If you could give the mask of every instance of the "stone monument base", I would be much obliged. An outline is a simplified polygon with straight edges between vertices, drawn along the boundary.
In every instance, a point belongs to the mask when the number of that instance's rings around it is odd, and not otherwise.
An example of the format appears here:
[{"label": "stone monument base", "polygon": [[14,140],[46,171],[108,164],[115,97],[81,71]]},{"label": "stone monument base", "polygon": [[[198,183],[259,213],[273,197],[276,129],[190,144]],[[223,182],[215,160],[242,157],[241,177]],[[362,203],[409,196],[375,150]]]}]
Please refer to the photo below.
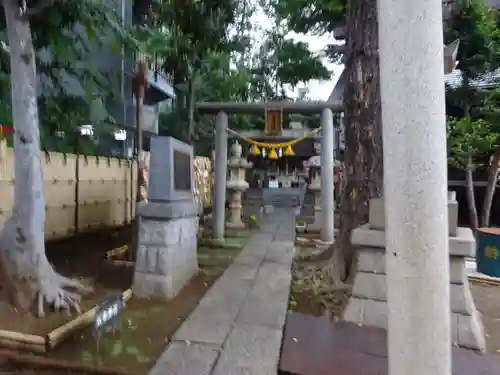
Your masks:
[{"label": "stone monument base", "polygon": [[[361,325],[373,326],[388,329],[388,313],[386,279],[385,234],[383,230],[370,229],[370,223],[353,231],[352,243],[362,247],[358,250],[358,265],[351,296],[343,315],[343,320]],[[481,317],[480,313],[476,309],[470,289],[466,266],[466,258],[475,256],[475,241],[472,231],[468,228],[460,228],[456,228],[456,236],[450,237],[450,295],[452,331],[452,343],[457,346],[485,352],[486,346]]]},{"label": "stone monument base", "polygon": [[274,206],[272,205],[267,205],[267,204],[263,206],[263,208],[264,214],[269,215],[267,214],[272,214],[274,211]]},{"label": "stone monument base", "polygon": [[138,215],[140,219],[138,245],[132,290],[136,297],[161,297],[170,299],[176,296],[184,286],[198,271],[197,255],[198,207],[193,201],[179,201],[168,203],[149,203],[139,209]]},{"label": "stone monument base", "polygon": [[231,229],[244,229],[247,227],[245,223],[241,221],[239,222],[234,222],[228,221],[230,222],[226,222],[226,228]]},{"label": "stone monument base", "polygon": [[310,233],[319,233],[321,232],[322,222],[322,215],[321,208],[315,208],[314,213],[314,215],[312,223],[308,224],[307,227],[307,232]]}]

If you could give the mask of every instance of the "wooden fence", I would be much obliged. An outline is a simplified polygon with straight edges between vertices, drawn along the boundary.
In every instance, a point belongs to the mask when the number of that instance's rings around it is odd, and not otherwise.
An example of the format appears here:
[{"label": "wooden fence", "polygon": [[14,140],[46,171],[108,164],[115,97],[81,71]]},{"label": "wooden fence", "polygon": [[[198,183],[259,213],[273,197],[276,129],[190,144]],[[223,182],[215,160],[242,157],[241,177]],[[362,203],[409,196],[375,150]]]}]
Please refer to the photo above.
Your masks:
[{"label": "wooden fence", "polygon": [[[42,161],[44,177],[44,189],[46,204],[46,212],[45,233],[47,241],[69,237],[81,232],[108,227],[120,226],[130,222],[135,210],[136,172],[135,163],[124,159],[98,157],[51,152],[42,155]],[[14,186],[13,150],[0,145],[0,229],[8,217],[11,211]],[[195,170],[194,192],[195,198],[200,205],[209,205],[211,200],[211,164],[208,158],[197,157],[194,162]]]}]

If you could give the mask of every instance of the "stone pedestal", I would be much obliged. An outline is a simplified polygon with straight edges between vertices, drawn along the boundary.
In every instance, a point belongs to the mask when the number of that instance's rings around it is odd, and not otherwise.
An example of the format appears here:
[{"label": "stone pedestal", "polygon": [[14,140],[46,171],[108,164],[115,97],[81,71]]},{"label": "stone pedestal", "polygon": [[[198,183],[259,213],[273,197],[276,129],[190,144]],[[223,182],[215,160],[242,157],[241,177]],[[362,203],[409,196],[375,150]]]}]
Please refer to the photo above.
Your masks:
[{"label": "stone pedestal", "polygon": [[196,204],[190,201],[180,201],[169,203],[150,203],[140,208],[138,213],[140,220],[137,255],[132,289],[135,296],[140,297],[161,297],[170,299],[176,296],[190,279],[198,272],[197,251],[198,210]]},{"label": "stone pedestal", "polygon": [[230,217],[226,224],[227,228],[240,229],[246,228],[242,220],[242,193],[248,189],[250,185],[245,181],[246,169],[252,167],[252,163],[247,161],[245,158],[242,158],[242,146],[236,141],[231,148],[232,155],[228,163],[229,173],[229,177],[226,186],[230,195],[230,201],[229,205],[230,209]]},{"label": "stone pedestal", "polygon": [[272,214],[274,211],[274,206],[272,205],[267,204],[263,206],[263,213],[266,214]]},{"label": "stone pedestal", "polygon": [[312,156],[305,164],[306,168],[310,170],[312,175],[311,182],[308,187],[308,190],[312,192],[314,197],[314,219],[312,223],[308,225],[307,230],[308,232],[317,233],[321,232],[323,221],[322,209],[321,202],[321,160],[319,156]]},{"label": "stone pedestal", "polygon": [[[360,247],[358,251],[358,264],[351,297],[344,312],[343,319],[360,325],[374,326],[388,329],[388,316],[385,249],[386,245],[385,231],[384,203],[382,199],[375,199],[370,202],[369,223],[354,230],[352,234],[352,242],[354,246]],[[475,256],[475,241],[472,231],[468,228],[457,227],[457,214],[458,206],[455,200],[450,200],[448,209],[450,226],[449,246],[450,250],[450,295],[452,330],[452,343],[458,346],[484,352],[486,348],[481,316],[477,310],[471,294],[466,267],[466,258]]]},{"label": "stone pedestal", "polygon": [[314,207],[313,205],[314,213],[314,219],[312,223],[308,227],[308,232],[315,232],[319,233],[321,231],[322,223],[322,214],[321,197],[321,193],[320,186],[315,186],[320,184],[318,179],[317,183],[313,182],[309,188],[314,196]]}]

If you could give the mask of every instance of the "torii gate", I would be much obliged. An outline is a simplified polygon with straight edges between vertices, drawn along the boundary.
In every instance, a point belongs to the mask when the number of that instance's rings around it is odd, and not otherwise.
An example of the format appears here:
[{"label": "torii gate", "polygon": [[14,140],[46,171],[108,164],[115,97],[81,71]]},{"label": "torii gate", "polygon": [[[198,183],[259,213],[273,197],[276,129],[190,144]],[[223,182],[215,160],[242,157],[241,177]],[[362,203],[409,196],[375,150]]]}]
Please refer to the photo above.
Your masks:
[{"label": "torii gate", "polygon": [[333,113],[342,111],[342,104],[338,102],[284,102],[233,103],[207,102],[196,103],[196,110],[201,114],[216,114],[215,141],[215,153],[213,205],[213,216],[212,235],[214,240],[223,240],[225,225],[225,213],[228,140],[228,114],[240,113],[249,114],[264,114],[269,110],[280,110],[284,114],[294,113],[301,114],[321,114],[321,127],[322,131],[321,144],[321,193],[322,211],[321,240],[331,244],[334,240],[334,148],[335,143],[334,136]]}]

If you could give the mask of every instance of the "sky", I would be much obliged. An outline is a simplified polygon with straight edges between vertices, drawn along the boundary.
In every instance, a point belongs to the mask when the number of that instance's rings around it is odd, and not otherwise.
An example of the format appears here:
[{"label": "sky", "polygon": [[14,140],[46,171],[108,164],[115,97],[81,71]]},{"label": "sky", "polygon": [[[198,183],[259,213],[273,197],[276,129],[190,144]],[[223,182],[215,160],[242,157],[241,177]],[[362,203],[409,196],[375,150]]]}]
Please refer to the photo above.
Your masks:
[{"label": "sky", "polygon": [[[332,64],[327,61],[327,59],[324,59],[324,64],[333,72],[331,80],[319,81],[314,80],[307,83],[306,87],[309,89],[308,97],[313,100],[327,100],[337,81],[343,69],[343,65]],[[311,51],[315,52],[319,52],[323,50],[327,44],[331,44],[333,37],[329,35],[319,36],[313,36],[301,34],[291,33],[288,37],[308,44]],[[253,22],[257,23],[261,29],[270,29],[273,25],[272,20],[263,12],[261,8],[259,8],[253,16]],[[259,37],[260,32],[256,32],[254,35],[255,40],[259,40],[260,36]]]}]

